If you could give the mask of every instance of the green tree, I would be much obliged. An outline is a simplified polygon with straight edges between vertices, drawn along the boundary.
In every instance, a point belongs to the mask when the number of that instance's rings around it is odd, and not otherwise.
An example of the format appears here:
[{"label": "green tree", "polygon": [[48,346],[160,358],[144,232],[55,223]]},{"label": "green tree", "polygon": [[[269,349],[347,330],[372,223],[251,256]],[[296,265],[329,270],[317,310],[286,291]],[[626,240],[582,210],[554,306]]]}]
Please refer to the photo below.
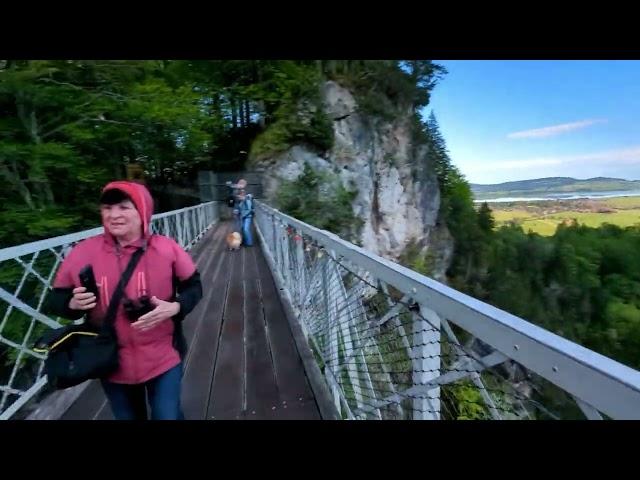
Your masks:
[{"label": "green tree", "polygon": [[493,231],[495,227],[495,221],[493,217],[492,212],[487,203],[488,202],[483,202],[478,212],[478,222],[480,230],[486,235],[490,235]]},{"label": "green tree", "polygon": [[327,173],[318,172],[312,169],[309,164],[305,164],[303,172],[296,180],[283,182],[278,191],[276,202],[277,208],[294,217],[318,228],[325,229],[348,239],[354,237],[362,225],[362,221],[356,218],[353,212],[352,205],[354,199],[357,194],[357,190],[348,190],[338,180]]},{"label": "green tree", "polygon": [[194,92],[192,82],[187,78],[181,85],[171,86],[165,77],[166,62],[138,61],[8,61],[0,72],[0,107],[2,132],[0,136],[0,174],[9,189],[3,195],[2,213],[9,226],[0,236],[0,244],[14,244],[96,224],[95,198],[98,187],[109,179],[123,176],[125,163],[137,160],[145,166],[151,179],[159,181],[173,176],[198,152],[204,149],[206,118],[201,112],[198,94]]}]

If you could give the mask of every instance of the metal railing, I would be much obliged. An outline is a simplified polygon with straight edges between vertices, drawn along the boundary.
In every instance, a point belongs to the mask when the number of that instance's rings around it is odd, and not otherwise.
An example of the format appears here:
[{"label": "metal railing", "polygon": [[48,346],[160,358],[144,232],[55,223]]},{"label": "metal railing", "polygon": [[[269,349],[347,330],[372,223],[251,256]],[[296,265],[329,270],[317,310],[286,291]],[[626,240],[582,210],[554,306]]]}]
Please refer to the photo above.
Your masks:
[{"label": "metal railing", "polygon": [[[7,248],[0,250],[0,419],[8,419],[46,387],[47,379],[43,374],[44,356],[31,350],[32,341],[48,328],[57,328],[62,324],[60,319],[51,318],[41,312],[57,270],[64,257],[73,246],[80,241],[103,232],[103,227]],[[187,250],[191,249],[218,219],[218,206],[216,202],[210,202],[152,216],[151,232],[169,236]]]},{"label": "metal railing", "polygon": [[256,226],[267,260],[313,351],[337,410],[344,419],[640,419],[640,372],[583,347],[530,323],[345,241],[333,234],[296,220],[260,202],[256,202]]}]

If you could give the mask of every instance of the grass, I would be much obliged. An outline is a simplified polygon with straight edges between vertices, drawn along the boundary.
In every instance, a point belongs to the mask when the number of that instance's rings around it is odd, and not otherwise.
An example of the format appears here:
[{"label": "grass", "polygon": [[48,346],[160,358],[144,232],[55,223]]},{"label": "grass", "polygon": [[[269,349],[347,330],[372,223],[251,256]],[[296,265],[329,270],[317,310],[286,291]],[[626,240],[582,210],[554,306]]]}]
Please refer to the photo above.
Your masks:
[{"label": "grass", "polygon": [[509,211],[505,210],[493,210],[493,214],[494,218],[497,223],[502,223],[518,219],[524,219],[529,218],[533,215],[525,210],[513,210]]},{"label": "grass", "polygon": [[536,220],[530,220],[522,223],[523,230],[526,232],[532,231],[541,235],[546,236],[552,236],[555,232],[560,221],[545,220],[540,219]]},{"label": "grass", "polygon": [[552,215],[546,218],[560,222],[566,219],[576,219],[580,224],[584,224],[591,227],[596,227],[604,223],[609,223],[623,227],[632,225],[636,223],[640,223],[640,209],[632,209],[628,210],[618,211],[614,213],[596,213],[570,212],[563,214]]},{"label": "grass", "polygon": [[616,225],[622,227],[630,226],[640,222],[640,209],[633,209],[606,214],[602,213],[588,213],[567,211],[561,214],[556,214],[539,218],[523,220],[521,224],[526,233],[530,230],[541,235],[550,236],[554,234],[557,226],[564,221],[571,221],[574,219],[580,224],[592,227],[598,227],[605,223]]},{"label": "grass", "polygon": [[605,205],[612,208],[621,209],[640,209],[640,197],[619,197],[607,199],[602,201]]},{"label": "grass", "polygon": [[[556,207],[552,212],[545,211],[545,207],[531,202],[515,202],[507,206],[496,204],[491,205],[497,228],[512,221],[520,224],[525,232],[532,231],[541,235],[550,236],[554,234],[558,225],[563,222],[570,222],[575,219],[578,223],[591,227],[598,227],[605,223],[625,227],[640,223],[640,197],[620,197],[593,201],[598,205],[611,209],[611,212],[581,211],[575,209],[577,204],[571,201],[555,203]],[[564,206],[567,210],[557,209],[557,205]]]}]

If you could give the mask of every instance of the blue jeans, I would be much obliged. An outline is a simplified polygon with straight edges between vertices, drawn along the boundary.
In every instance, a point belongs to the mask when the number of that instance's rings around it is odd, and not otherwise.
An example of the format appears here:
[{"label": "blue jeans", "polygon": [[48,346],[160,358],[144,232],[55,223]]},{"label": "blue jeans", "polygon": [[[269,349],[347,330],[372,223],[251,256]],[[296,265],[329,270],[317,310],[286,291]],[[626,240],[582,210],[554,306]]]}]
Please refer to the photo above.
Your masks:
[{"label": "blue jeans", "polygon": [[109,401],[114,417],[118,420],[147,420],[147,396],[151,411],[151,419],[156,420],[185,420],[181,409],[180,400],[182,373],[182,363],[166,372],[146,382],[134,385],[113,383],[105,380],[101,382],[106,395]]},{"label": "blue jeans", "polygon": [[252,217],[250,216],[242,219],[242,227],[243,243],[247,246],[252,246],[253,243],[252,238],[251,227]]}]

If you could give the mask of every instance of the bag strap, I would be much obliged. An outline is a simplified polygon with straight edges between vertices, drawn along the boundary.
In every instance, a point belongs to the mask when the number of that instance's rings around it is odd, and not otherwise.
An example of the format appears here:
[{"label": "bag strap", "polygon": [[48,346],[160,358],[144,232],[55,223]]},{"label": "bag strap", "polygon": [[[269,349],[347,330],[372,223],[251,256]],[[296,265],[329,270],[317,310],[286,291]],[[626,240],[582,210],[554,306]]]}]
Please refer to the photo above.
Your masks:
[{"label": "bag strap", "polygon": [[146,249],[142,247],[134,252],[124,272],[121,277],[117,286],[111,298],[104,320],[103,327],[112,327],[115,322],[115,316],[126,286],[137,264]]}]

